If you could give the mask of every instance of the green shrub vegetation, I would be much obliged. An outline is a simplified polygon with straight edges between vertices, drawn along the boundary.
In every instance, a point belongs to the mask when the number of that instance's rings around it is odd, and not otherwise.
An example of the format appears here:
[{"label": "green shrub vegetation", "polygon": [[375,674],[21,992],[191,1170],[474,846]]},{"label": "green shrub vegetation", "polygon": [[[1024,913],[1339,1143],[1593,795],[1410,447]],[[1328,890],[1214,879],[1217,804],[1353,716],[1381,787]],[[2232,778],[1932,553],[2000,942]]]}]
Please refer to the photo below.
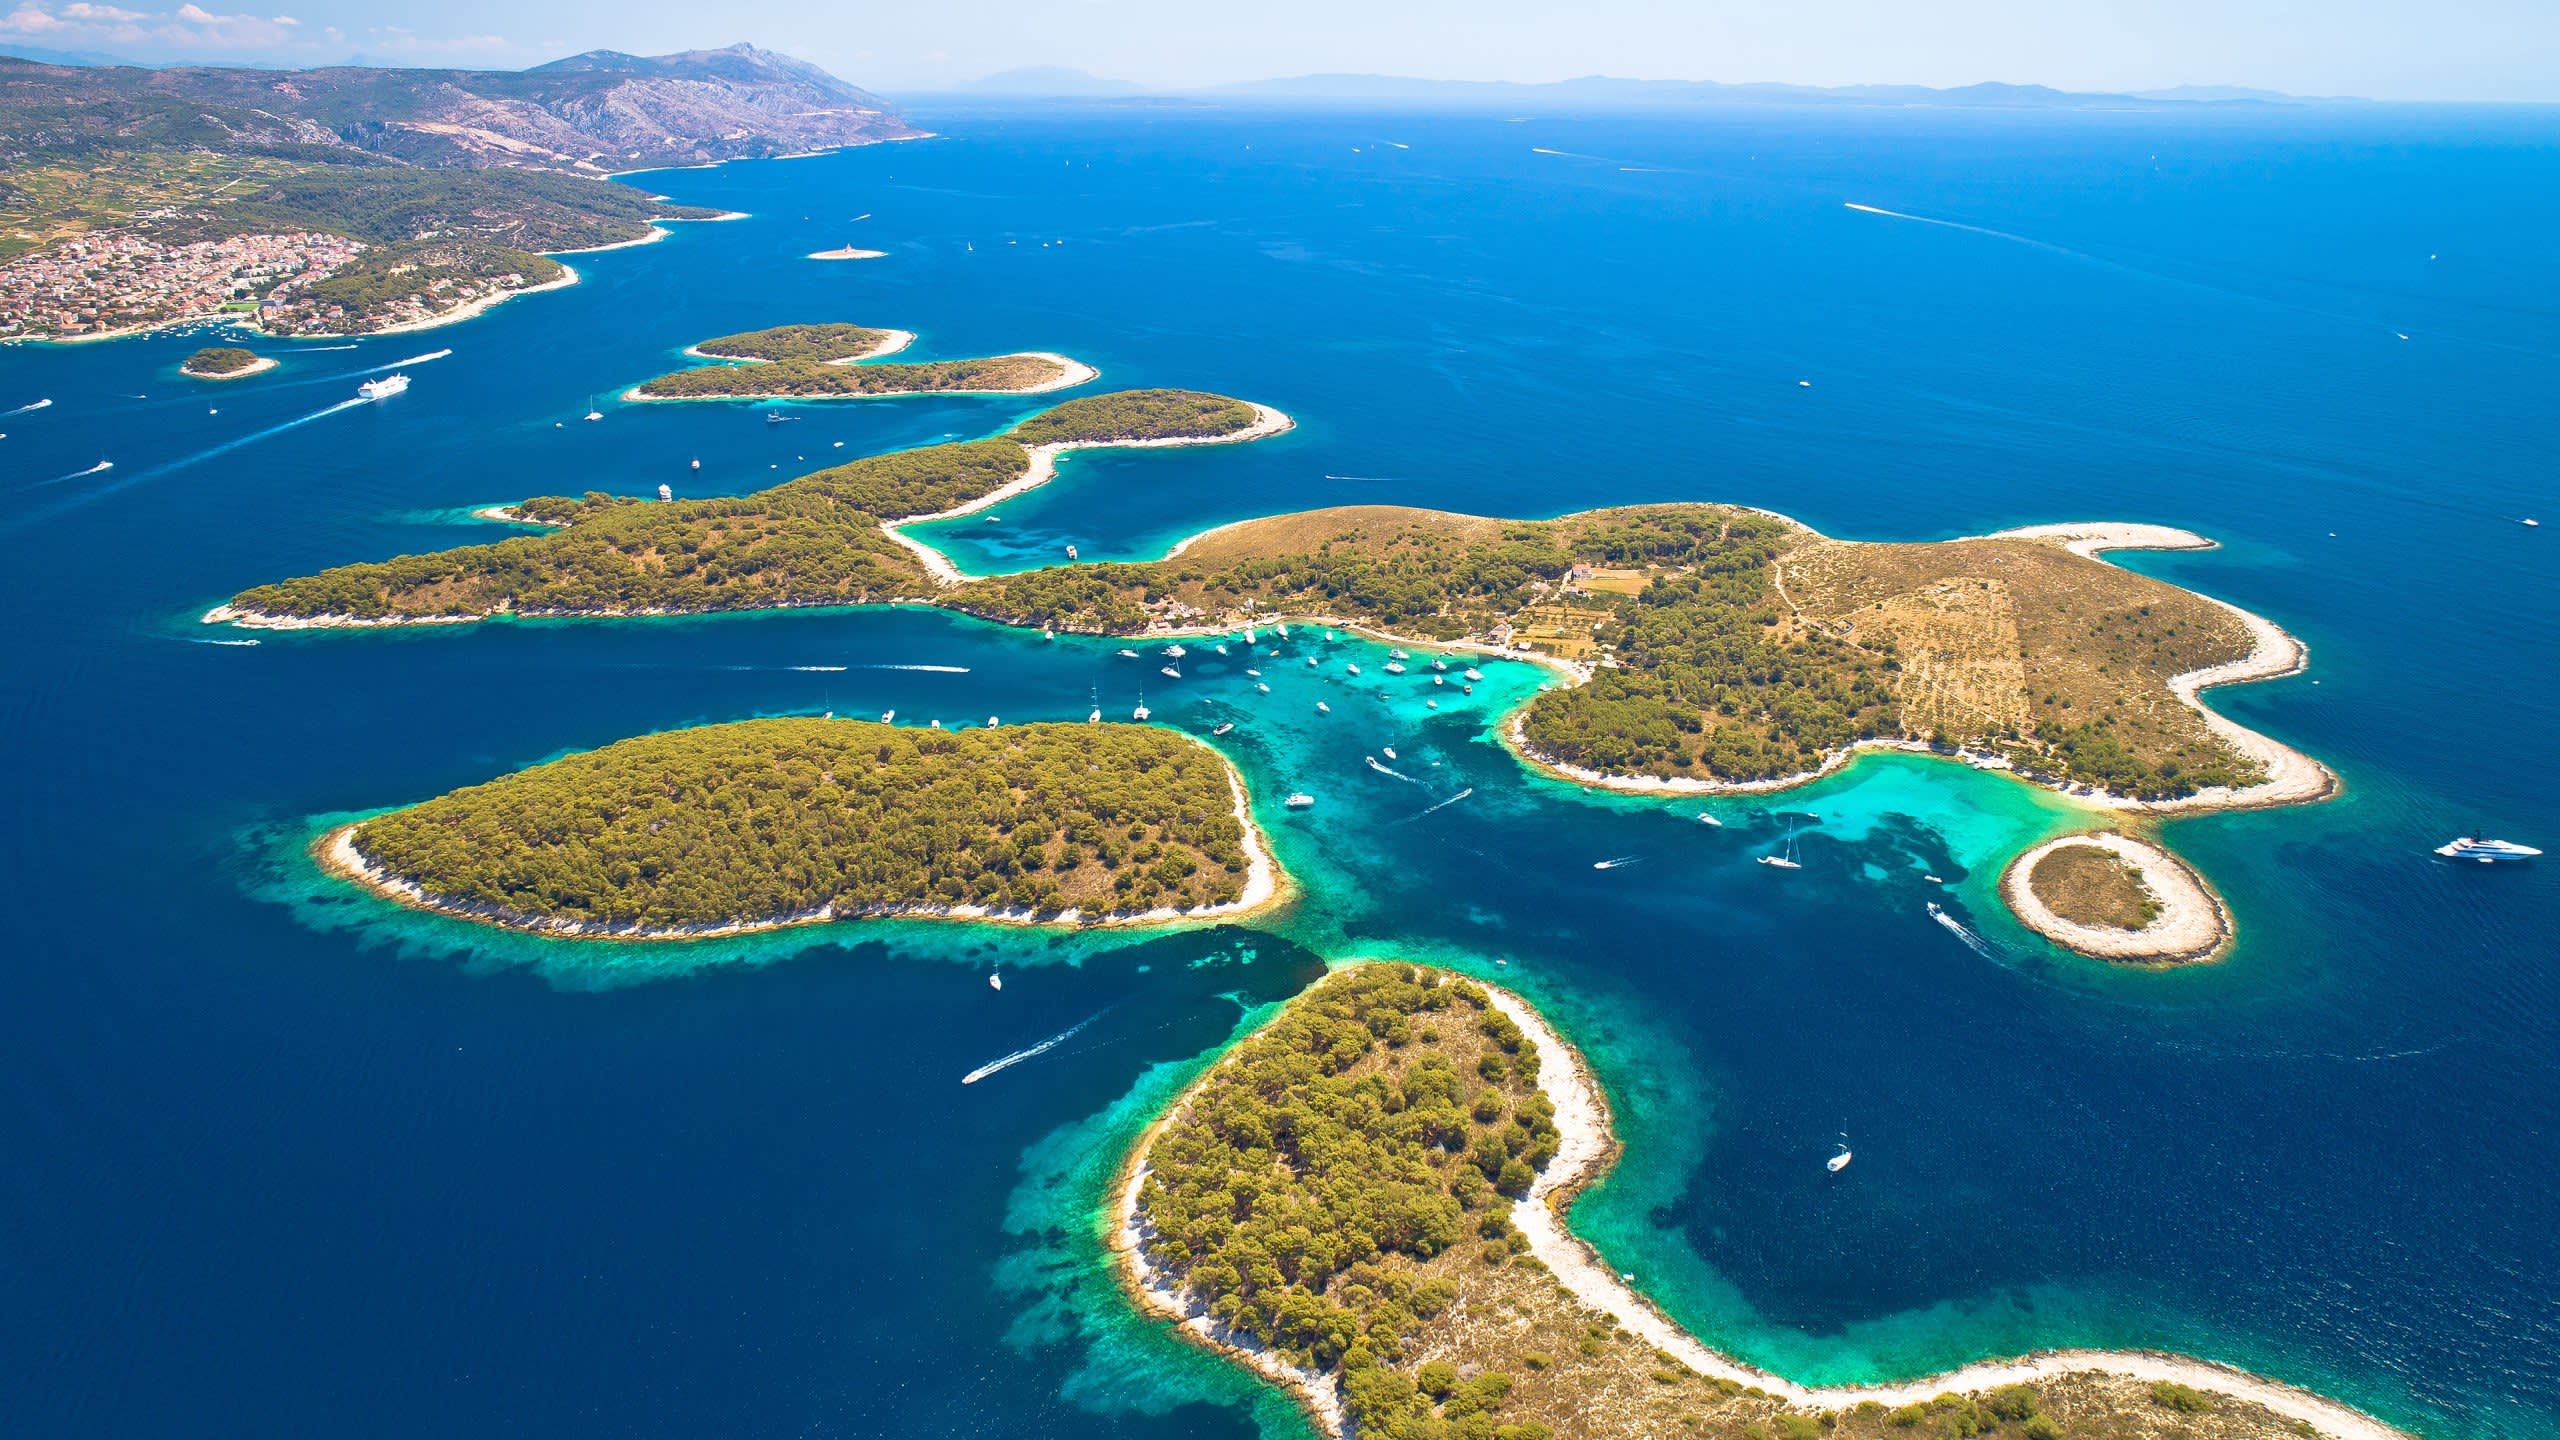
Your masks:
[{"label": "green shrub vegetation", "polygon": [[1022,421],[1011,433],[1025,445],[1092,445],[1185,438],[1216,438],[1247,429],[1255,422],[1255,407],[1245,402],[1201,391],[1157,388],[1116,392],[1068,401]]},{"label": "green shrub vegetation", "polygon": [[1204,744],[1152,727],[1043,724],[946,732],[844,720],[772,719],[709,726],[637,738],[561,759],[361,822],[354,837],[359,852],[448,906],[495,912],[491,918],[653,928],[713,926],[832,908],[839,917],[892,907],[975,906],[1050,914],[1080,908],[1086,916],[1227,903],[1241,894],[1249,868],[1225,762]]},{"label": "green shrub vegetation", "polygon": [[[932,595],[937,587],[911,554],[880,531],[881,522],[943,511],[984,496],[1026,473],[1030,454],[1010,437],[869,456],[744,496],[665,502],[558,496],[538,497],[519,509],[532,518],[573,522],[549,533],[347,566],[242,591],[231,603],[244,611],[274,616],[436,617],[484,615],[685,613],[871,602]],[[1183,391],[1153,391],[1110,412],[1136,428],[1161,428],[1138,417],[1161,412],[1180,420],[1231,402]]]},{"label": "green shrub vegetation", "polygon": [[704,355],[722,359],[767,361],[802,360],[840,360],[870,354],[890,339],[889,331],[841,323],[785,325],[702,340],[694,349]]},{"label": "green shrub vegetation", "polygon": [[[1341,1368],[1343,1395],[1361,1434],[1397,1439],[1449,1434],[1441,1425],[1499,1411],[1513,1383],[1507,1374],[1460,1375],[1445,1363],[1398,1369],[1421,1322],[1447,1308],[1457,1293],[1450,1281],[1418,1268],[1496,1222],[1555,1152],[1559,1138],[1537,1078],[1536,1046],[1472,984],[1411,966],[1377,964],[1341,970],[1292,1002],[1277,1021],[1235,1047],[1150,1144],[1139,1206],[1152,1233],[1148,1255],[1222,1322],[1303,1363]],[[1420,1038],[1426,1020],[1445,1038]],[[1489,1096],[1494,1119],[1476,1118]]]},{"label": "green shrub vegetation", "polygon": [[218,376],[235,373],[257,364],[259,357],[245,347],[209,346],[195,351],[182,362],[181,370],[191,375]]},{"label": "green shrub vegetation", "polygon": [[827,360],[795,358],[749,364],[720,364],[683,370],[647,381],[636,392],[644,398],[674,399],[755,398],[770,396],[821,398],[944,392],[1021,392],[1056,381],[1063,373],[1057,362],[1030,354],[916,363],[882,362],[843,364]]}]

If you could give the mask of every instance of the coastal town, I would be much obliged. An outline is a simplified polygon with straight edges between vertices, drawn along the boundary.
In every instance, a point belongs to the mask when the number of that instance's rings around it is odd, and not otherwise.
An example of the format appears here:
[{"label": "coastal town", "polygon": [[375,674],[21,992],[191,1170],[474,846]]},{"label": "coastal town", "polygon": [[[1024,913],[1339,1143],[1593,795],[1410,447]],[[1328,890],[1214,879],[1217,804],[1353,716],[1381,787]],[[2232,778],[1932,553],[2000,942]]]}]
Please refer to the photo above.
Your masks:
[{"label": "coastal town", "polygon": [[279,315],[293,310],[292,293],[299,286],[338,271],[367,248],[355,239],[313,231],[248,235],[178,245],[164,244],[128,230],[68,240],[0,267],[0,335],[29,338],[94,336],[182,319],[227,315]]},{"label": "coastal town", "polygon": [[96,339],[189,320],[224,319],[248,322],[273,335],[302,336],[378,333],[457,319],[519,290],[563,281],[565,268],[542,257],[461,242],[379,246],[316,230],[242,236],[172,245],[127,229],[68,240],[0,267],[0,339]]}]

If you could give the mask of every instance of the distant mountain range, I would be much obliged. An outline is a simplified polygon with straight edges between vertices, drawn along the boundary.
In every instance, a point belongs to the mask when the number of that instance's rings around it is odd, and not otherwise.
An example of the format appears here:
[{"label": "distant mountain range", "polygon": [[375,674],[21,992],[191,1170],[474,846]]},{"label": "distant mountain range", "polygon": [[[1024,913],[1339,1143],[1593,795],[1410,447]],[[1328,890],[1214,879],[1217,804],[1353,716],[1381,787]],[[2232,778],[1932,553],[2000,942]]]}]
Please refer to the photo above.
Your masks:
[{"label": "distant mountain range", "polygon": [[1789,84],[1627,79],[1597,76],[1550,82],[1437,80],[1372,74],[1314,74],[1189,89],[1155,90],[1065,67],[1032,67],[989,76],[965,88],[972,95],[1030,98],[1129,98],[1155,96],[1194,99],[1276,100],[1481,107],[1556,105],[1635,107],[1726,104],[1836,105],[2024,109],[2142,108],[2212,104],[2297,104],[2310,102],[2278,92],[2230,86],[2185,86],[2136,92],[2074,92],[2038,85],[1986,83],[1948,89],[1913,85],[1806,86]]},{"label": "distant mountain range", "polygon": [[177,143],[229,148],[293,145],[352,148],[427,167],[535,167],[594,173],[795,153],[920,135],[886,101],[804,62],[744,44],[644,58],[601,49],[521,71],[338,67],[309,70],[52,65],[0,58],[0,144],[17,151],[65,140],[129,146]]}]

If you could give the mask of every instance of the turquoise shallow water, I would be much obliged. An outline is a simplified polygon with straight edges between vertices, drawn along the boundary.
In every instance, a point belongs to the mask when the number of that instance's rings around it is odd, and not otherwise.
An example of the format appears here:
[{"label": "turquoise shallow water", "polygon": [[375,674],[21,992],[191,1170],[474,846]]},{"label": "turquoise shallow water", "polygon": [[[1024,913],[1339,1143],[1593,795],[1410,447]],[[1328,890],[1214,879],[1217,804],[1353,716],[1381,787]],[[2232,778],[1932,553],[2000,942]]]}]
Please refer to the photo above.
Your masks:
[{"label": "turquoise shallow water", "polygon": [[[1102,1273],[1093,1212],[1120,1151],[1203,1058],[1336,957],[1404,953],[1480,969],[1544,1004],[1609,1082],[1630,1147],[1576,1224],[1713,1343],[1806,1380],[1897,1376],[2039,1344],[2160,1344],[2248,1364],[2448,1436],[2559,1435],[2550,870],[2455,871],[2424,853],[2451,832],[2560,835],[2560,779],[2538,737],[2560,720],[2548,550],[2514,519],[2547,502],[2556,148],[2542,113],[2073,117],[1716,114],[1676,120],[1101,112],[933,116],[948,142],[650,178],[680,197],[757,216],[579,262],[586,283],[436,334],[281,352],[277,373],[215,390],[174,376],[191,337],[0,353],[0,418],[6,736],[16,793],[0,851],[21,927],[5,969],[0,1395],[28,1433],[478,1431],[1227,1435],[1293,1431],[1285,1404],[1129,1316]],[[2350,789],[2329,806],[2173,822],[2169,837],[2229,895],[2244,937],[2226,964],[2172,975],[2115,972],[2050,951],[2007,921],[1988,889],[2002,859],[2071,818],[2059,799],[1949,764],[1880,756],[1797,793],[1716,805],[1596,795],[1522,772],[1490,731],[1540,676],[1517,664],[1434,712],[1373,646],[1298,632],[1266,695],[1197,645],[1179,685],[1112,651],[913,610],[288,636],[217,648],[192,616],[256,579],[505,532],[471,507],[564,488],[745,490],[842,455],[991,431],[1031,404],[935,399],[821,408],[769,427],[748,407],[590,405],[713,333],[812,318],[912,327],[922,356],[1056,348],[1101,366],[1105,385],[1197,384],[1280,405],[1300,428],[1254,446],[1072,458],[1054,487],[936,531],[973,568],[1154,552],[1207,524],[1311,505],[1387,500],[1514,515],[1669,497],[1765,504],[1839,535],[1916,538],[2091,515],[2191,525],[2226,547],[2130,562],[2271,614],[2311,642],[2313,670],[2215,703],[2332,761]],[[964,723],[1126,713],[1142,685],[1159,721],[1224,739],[1305,899],[1255,926],[1073,936],[910,923],[648,948],[560,945],[401,912],[318,879],[300,849],[320,824],[640,731],[755,714],[836,712]],[[363,372],[406,360],[416,387],[390,405],[330,411]],[[809,265],[860,213],[879,263]],[[1976,225],[1987,235],[1844,211],[1844,199]],[[1082,1025],[1054,1048],[968,1087],[960,1075]],[[1937,874],[1979,948],[1928,921]],[[1796,825],[1804,871],[1750,864]],[[1845,1129],[1860,1159],[1835,1181],[1819,1165]]]}]

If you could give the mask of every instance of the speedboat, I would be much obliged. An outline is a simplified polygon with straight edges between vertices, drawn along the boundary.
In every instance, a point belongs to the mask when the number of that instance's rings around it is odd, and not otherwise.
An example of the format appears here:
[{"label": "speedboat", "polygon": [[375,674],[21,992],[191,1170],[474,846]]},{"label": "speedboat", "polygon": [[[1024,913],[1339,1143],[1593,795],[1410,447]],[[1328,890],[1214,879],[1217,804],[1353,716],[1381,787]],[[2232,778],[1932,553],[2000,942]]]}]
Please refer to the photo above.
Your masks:
[{"label": "speedboat", "polygon": [[1330,709],[1329,704],[1320,700],[1316,704],[1316,709],[1319,713],[1330,714]]},{"label": "speedboat", "polygon": [[1270,688],[1267,683],[1258,683],[1256,688],[1258,692],[1266,694],[1270,693]]},{"label": "speedboat", "polygon": [[1245,672],[1247,676],[1259,679],[1263,673],[1257,668],[1248,667]]},{"label": "speedboat", "polygon": [[2503,840],[2468,837],[2459,837],[2436,849],[2434,853],[2449,858],[2487,863],[2530,860],[2543,854],[2539,849]]},{"label": "speedboat", "polygon": [[1406,667],[1402,663],[1390,660],[1383,668],[1388,674],[1402,674],[1406,672]]},{"label": "speedboat", "polygon": [[1360,667],[1356,663],[1346,662],[1346,667],[1347,673],[1357,676],[1361,673]]},{"label": "speedboat", "polygon": [[1235,727],[1234,722],[1223,722],[1213,728],[1212,736],[1222,736],[1232,731]]},{"label": "speedboat", "polygon": [[997,716],[992,715],[987,719],[986,728],[991,729],[999,728],[999,720]]},{"label": "speedboat", "polygon": [[879,723],[886,724],[892,723],[896,712],[893,708],[882,712],[879,719]]},{"label": "speedboat", "polygon": [[1306,659],[1306,664],[1310,667],[1316,667],[1319,663],[1317,658],[1309,655]]},{"label": "speedboat", "polygon": [[1391,761],[1399,758],[1395,749],[1391,746],[1383,746],[1382,753]]},{"label": "speedboat", "polygon": [[1827,1171],[1836,1174],[1843,1170],[1851,1163],[1854,1154],[1844,1140],[1837,1153],[1825,1162]]},{"label": "speedboat", "polygon": [[1122,648],[1117,651],[1118,656],[1125,658],[1140,658],[1138,654],[1134,649],[1126,648]]},{"label": "speedboat", "polygon": [[1181,679],[1181,673],[1171,665],[1160,667],[1160,673],[1174,679]]},{"label": "speedboat", "polygon": [[1390,652],[1390,658],[1396,660],[1401,660],[1410,658],[1408,652],[1401,648],[1393,648]]},{"label": "speedboat", "polygon": [[1701,812],[1695,817],[1697,822],[1712,827],[1721,827],[1721,821],[1710,812]]},{"label": "speedboat", "polygon": [[1463,671],[1463,679],[1469,682],[1481,681],[1484,677],[1479,671],[1473,668],[1469,668]]}]

